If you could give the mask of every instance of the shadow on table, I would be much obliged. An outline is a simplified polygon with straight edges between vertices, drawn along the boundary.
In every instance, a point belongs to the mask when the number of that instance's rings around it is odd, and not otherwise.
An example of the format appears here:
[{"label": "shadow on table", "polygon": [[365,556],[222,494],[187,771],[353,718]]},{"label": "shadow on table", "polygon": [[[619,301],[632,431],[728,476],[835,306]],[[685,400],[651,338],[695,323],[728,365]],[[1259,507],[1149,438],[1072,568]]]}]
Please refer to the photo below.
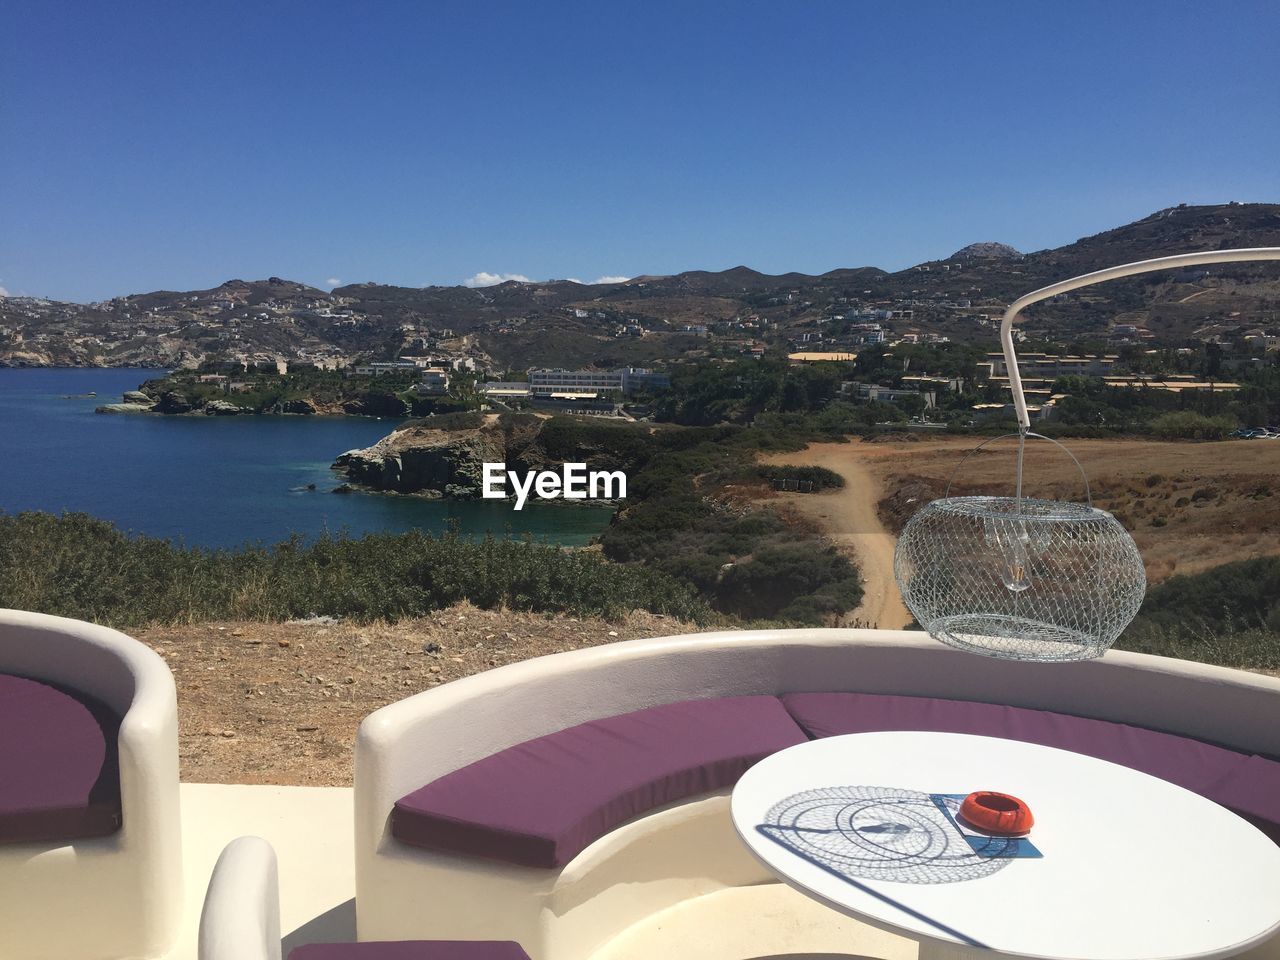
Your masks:
[{"label": "shadow on table", "polygon": [[884,893],[867,885],[829,862],[825,862],[806,849],[789,842],[784,834],[794,827],[775,824],[761,824],[756,827],[757,832],[783,847],[799,858],[854,887],[871,897],[890,906],[967,946],[986,948],[987,944],[927,915]]}]

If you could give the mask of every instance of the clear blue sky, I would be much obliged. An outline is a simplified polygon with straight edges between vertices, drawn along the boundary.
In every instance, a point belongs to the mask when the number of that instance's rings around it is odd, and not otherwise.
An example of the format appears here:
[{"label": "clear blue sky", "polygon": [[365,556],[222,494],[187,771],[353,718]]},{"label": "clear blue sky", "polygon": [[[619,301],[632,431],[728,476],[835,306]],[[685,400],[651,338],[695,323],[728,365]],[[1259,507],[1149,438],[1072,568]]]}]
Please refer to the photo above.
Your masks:
[{"label": "clear blue sky", "polygon": [[642,2],[539,3],[131,2],[9,3],[0,22],[0,285],[9,291],[85,301],[144,290],[206,288],[229,278],[277,275],[325,286],[330,282],[459,283],[479,273],[584,279],[747,265],[769,272],[867,265],[897,269],[979,240],[1003,240],[1027,251],[1059,245],[1180,202],[1280,201],[1280,2],[991,3]]}]

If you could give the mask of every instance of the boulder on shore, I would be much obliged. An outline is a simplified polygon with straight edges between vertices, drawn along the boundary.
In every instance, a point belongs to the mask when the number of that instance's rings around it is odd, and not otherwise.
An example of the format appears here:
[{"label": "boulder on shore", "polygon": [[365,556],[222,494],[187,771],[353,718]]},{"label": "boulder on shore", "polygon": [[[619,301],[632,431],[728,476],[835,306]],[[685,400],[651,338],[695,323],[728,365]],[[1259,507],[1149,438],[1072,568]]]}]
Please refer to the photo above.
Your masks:
[{"label": "boulder on shore", "polygon": [[188,413],[192,411],[193,405],[187,397],[175,391],[165,392],[152,409],[156,412],[167,414],[177,414]]},{"label": "boulder on shore", "polygon": [[152,398],[144,392],[136,390],[123,392],[122,399],[124,404],[143,405],[149,407],[155,402]]},{"label": "boulder on shore", "polygon": [[149,401],[147,404],[135,403],[117,403],[102,405],[95,408],[95,413],[104,414],[118,414],[151,413],[153,408]]},{"label": "boulder on shore", "polygon": [[203,407],[203,411],[206,415],[217,416],[239,415],[248,412],[246,409],[224,400],[210,400]]}]

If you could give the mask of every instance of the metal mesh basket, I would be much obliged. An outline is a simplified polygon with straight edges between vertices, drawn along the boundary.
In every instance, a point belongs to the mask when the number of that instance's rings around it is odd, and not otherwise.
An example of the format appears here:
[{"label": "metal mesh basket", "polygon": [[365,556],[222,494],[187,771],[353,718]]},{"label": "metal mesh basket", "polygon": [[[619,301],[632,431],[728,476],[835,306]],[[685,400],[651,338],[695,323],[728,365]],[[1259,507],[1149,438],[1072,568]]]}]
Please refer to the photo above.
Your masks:
[{"label": "metal mesh basket", "polygon": [[[1113,515],[1090,505],[1017,496],[944,497],[925,506],[906,524],[895,551],[895,576],[907,607],[930,635],[951,646],[1004,659],[1051,661],[1085,660],[1105,653],[1136,614],[1146,591],[1145,570],[1135,542]],[[1022,450],[1019,446],[1019,492]]]}]

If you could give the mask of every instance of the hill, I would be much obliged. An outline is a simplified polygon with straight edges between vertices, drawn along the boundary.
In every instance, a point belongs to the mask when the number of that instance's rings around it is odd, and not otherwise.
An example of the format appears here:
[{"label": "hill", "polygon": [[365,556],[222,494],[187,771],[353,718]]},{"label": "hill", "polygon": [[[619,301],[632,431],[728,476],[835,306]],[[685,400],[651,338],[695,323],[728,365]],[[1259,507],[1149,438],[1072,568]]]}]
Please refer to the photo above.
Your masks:
[{"label": "hill", "polygon": [[[862,322],[880,322],[893,337],[915,333],[972,342],[994,342],[990,321],[1011,299],[1048,283],[1114,264],[1191,250],[1280,245],[1280,204],[1232,204],[1175,207],[1061,247],[1024,254],[995,241],[972,244],[947,257],[891,273],[874,267],[842,268],[821,275],[765,274],[742,265],[721,271],[693,270],[667,276],[640,276],[623,283],[507,282],[488,287],[351,284],[326,291],[277,277],[256,281],[230,280],[210,290],[145,292],[88,305],[27,297],[0,299],[0,365],[189,366],[214,357],[272,357],[323,362],[427,353],[469,358],[496,371],[542,366],[613,366],[745,354],[758,345],[780,354],[802,343],[856,349]],[[1280,294],[1280,267],[1275,263],[1216,267],[1118,281],[1036,306],[1026,316],[1027,334],[1049,338],[1102,337],[1117,323],[1140,329],[1140,340],[1173,343],[1237,335],[1253,327],[1275,327]]]},{"label": "hill", "polygon": [[1019,259],[1024,255],[1015,248],[1007,244],[996,242],[978,242],[966,246],[953,254],[950,259],[957,260],[992,259]]}]

